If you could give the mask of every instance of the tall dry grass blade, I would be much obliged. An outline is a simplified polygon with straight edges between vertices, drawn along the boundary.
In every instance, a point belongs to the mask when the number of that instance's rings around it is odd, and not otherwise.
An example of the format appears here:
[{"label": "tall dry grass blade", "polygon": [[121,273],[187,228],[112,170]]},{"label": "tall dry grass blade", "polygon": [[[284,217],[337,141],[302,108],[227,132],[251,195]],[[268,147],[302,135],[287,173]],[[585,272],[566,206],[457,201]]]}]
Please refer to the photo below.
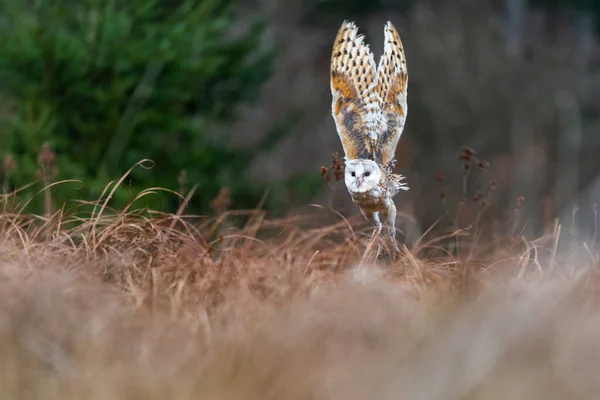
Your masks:
[{"label": "tall dry grass blade", "polygon": [[[126,173],[122,175],[120,179],[116,182],[99,209],[98,214],[91,219],[91,224],[90,228],[93,235],[95,235],[95,228],[103,213],[106,208],[108,203],[112,198],[114,194],[129,174],[138,166],[139,166],[145,169],[150,169],[155,163],[151,160],[147,159],[143,159],[128,169]],[[94,252],[97,247],[97,244],[95,240],[95,236],[93,236],[93,242],[92,242]],[[152,165],[147,167],[143,163],[149,163]]]}]

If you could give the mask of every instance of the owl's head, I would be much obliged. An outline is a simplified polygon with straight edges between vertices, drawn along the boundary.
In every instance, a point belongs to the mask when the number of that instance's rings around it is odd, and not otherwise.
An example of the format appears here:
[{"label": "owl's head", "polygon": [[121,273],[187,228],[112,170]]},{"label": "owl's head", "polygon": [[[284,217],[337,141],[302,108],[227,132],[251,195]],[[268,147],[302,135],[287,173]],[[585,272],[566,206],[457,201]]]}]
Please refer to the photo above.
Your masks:
[{"label": "owl's head", "polygon": [[376,188],[379,184],[382,177],[380,168],[378,166],[374,161],[363,159],[354,159],[346,162],[345,171],[345,183],[349,191],[356,193],[364,193]]}]

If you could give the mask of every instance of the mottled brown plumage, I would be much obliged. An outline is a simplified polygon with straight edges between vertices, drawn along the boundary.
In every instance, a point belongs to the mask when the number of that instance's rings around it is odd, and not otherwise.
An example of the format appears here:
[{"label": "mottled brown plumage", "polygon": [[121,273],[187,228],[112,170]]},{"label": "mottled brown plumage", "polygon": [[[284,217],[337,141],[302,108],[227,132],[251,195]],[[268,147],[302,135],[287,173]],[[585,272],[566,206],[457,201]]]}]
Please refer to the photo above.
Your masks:
[{"label": "mottled brown plumage", "polygon": [[375,82],[376,74],[376,65],[368,45],[364,44],[362,35],[358,36],[358,30],[355,24],[345,21],[340,28],[336,37],[332,53],[331,64],[331,90],[333,95],[332,110],[337,128],[344,150],[347,159],[366,158],[373,154],[373,149],[366,141],[364,136],[367,129],[367,105],[370,101],[369,91]]},{"label": "mottled brown plumage", "polygon": [[384,53],[380,60],[377,73],[377,97],[380,102],[381,109],[380,114],[385,122],[375,125],[375,129],[380,129],[376,146],[377,160],[385,165],[393,161],[397,145],[404,128],[408,109],[407,102],[407,93],[408,77],[405,53],[399,34],[389,21],[385,26],[384,33],[385,42]]},{"label": "mottled brown plumage", "polygon": [[384,52],[377,66],[368,45],[364,43],[364,37],[358,34],[358,27],[352,22],[344,21],[337,34],[332,50],[331,69],[332,114],[346,155],[345,182],[353,201],[361,210],[364,215],[381,230],[380,216],[390,224],[390,234],[395,237],[395,225],[396,209],[392,198],[400,190],[408,190],[403,176],[392,173],[395,151],[406,121],[407,109],[407,91],[408,77],[404,49],[398,33],[390,21],[386,24],[384,30]]}]

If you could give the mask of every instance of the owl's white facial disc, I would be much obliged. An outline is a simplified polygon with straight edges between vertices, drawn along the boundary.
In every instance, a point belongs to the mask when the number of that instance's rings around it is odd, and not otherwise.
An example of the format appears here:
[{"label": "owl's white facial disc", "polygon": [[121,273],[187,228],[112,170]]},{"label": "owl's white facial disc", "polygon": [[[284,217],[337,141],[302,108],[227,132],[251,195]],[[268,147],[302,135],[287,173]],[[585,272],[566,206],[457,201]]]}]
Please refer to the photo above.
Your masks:
[{"label": "owl's white facial disc", "polygon": [[379,185],[381,178],[381,172],[375,161],[360,159],[348,160],[345,169],[345,183],[349,191],[355,193],[365,193],[375,188]]}]

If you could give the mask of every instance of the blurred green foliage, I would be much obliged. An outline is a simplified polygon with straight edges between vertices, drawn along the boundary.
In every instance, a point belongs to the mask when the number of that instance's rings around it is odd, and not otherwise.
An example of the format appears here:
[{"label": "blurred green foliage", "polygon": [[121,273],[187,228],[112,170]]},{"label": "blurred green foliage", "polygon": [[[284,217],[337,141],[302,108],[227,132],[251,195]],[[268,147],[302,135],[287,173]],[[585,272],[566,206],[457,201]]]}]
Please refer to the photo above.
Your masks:
[{"label": "blurred green foliage", "polygon": [[[234,37],[231,27],[241,25],[233,10],[234,0],[76,0],[1,0],[0,31],[0,78],[3,103],[13,105],[4,113],[0,141],[3,152],[13,152],[17,166],[11,178],[13,187],[29,184],[39,176],[38,152],[47,140],[56,152],[56,179],[81,179],[85,185],[58,185],[52,189],[55,206],[71,198],[97,200],[109,181],[118,179],[131,167],[143,159],[151,159],[156,163],[152,169],[135,168],[115,194],[113,206],[119,209],[147,187],[161,187],[177,190],[179,173],[186,169],[188,187],[197,183],[198,189],[190,205],[193,211],[204,211],[222,186],[229,186],[237,207],[255,206],[266,188],[255,182],[248,184],[245,175],[256,154],[269,149],[287,133],[285,122],[275,127],[257,146],[241,149],[231,147],[223,128],[236,117],[240,105],[257,98],[260,86],[272,73],[275,49],[262,46],[261,39],[265,27],[263,20],[243,21],[249,28]],[[179,201],[172,195],[162,192],[142,199],[137,204],[173,210]]]}]

